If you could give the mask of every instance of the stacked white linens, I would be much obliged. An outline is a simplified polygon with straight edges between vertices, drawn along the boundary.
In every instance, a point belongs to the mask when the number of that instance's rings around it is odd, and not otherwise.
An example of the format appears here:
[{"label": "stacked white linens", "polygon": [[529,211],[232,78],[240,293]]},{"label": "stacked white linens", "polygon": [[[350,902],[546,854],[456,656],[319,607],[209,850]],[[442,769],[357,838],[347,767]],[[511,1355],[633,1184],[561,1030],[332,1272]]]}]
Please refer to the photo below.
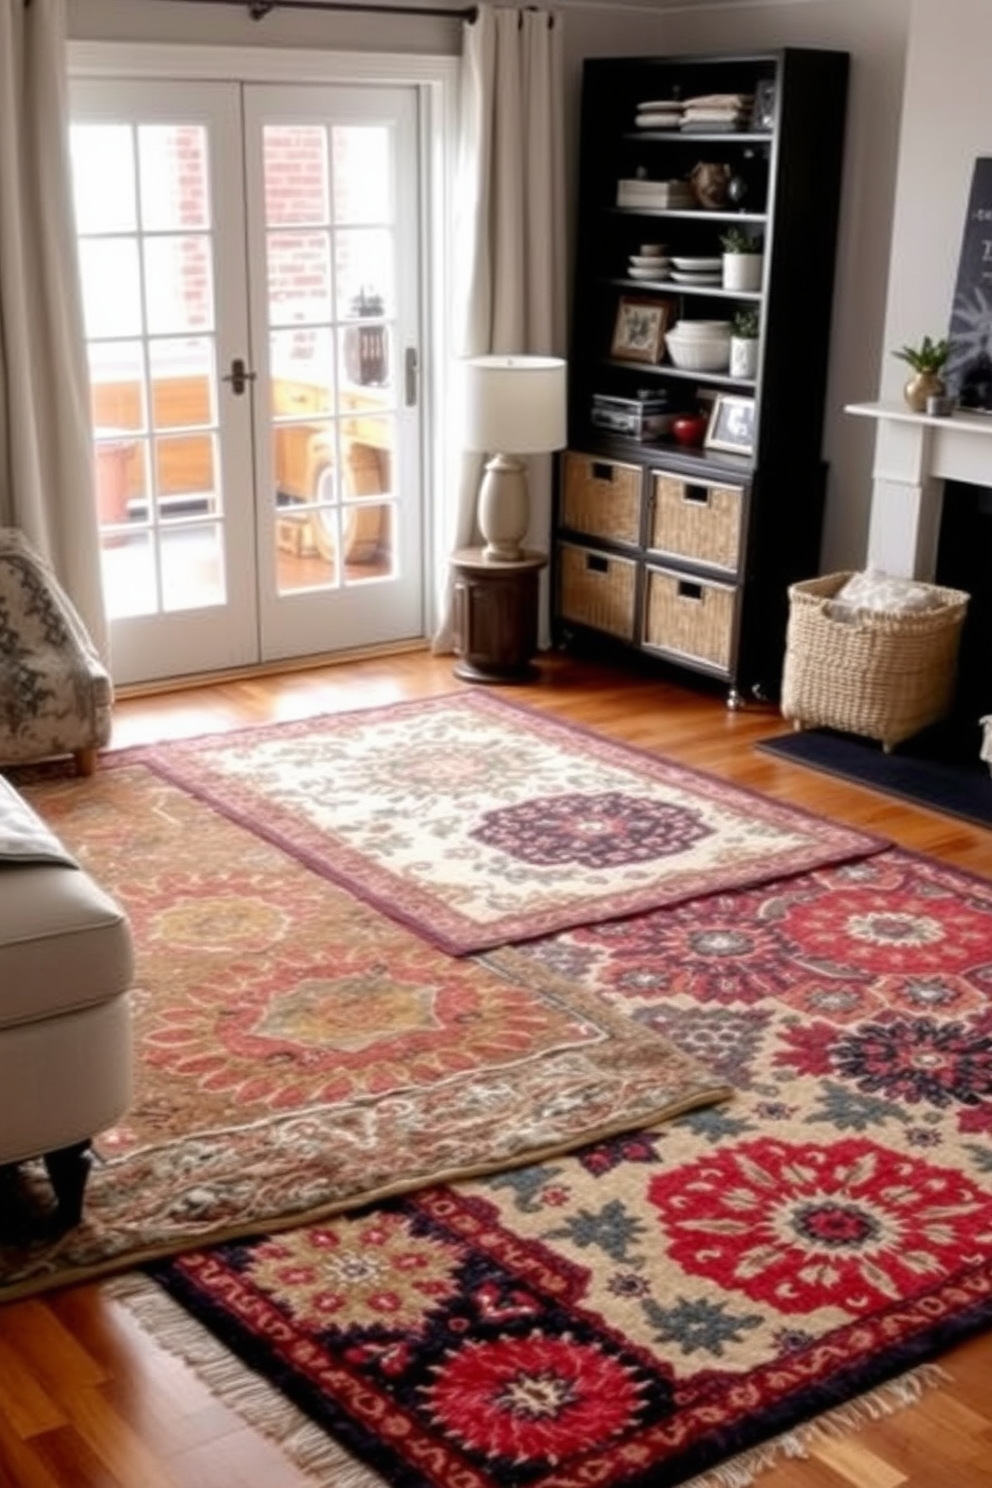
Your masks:
[{"label": "stacked white linens", "polygon": [[686,131],[735,130],[745,127],[749,122],[753,105],[753,95],[740,93],[702,95],[686,100],[682,108],[681,128]]},{"label": "stacked white linens", "polygon": [[682,119],[683,106],[680,100],[669,99],[665,100],[650,100],[638,104],[635,119],[635,127],[647,129],[679,129]]}]

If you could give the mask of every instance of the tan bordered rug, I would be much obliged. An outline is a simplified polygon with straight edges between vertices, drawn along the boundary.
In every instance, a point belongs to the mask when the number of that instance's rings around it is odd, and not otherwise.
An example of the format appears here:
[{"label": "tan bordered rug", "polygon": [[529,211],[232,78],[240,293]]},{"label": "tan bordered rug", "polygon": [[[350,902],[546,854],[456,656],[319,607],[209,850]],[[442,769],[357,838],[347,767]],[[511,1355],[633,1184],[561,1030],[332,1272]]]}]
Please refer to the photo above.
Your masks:
[{"label": "tan bordered rug", "polygon": [[507,1169],[725,1097],[730,1090],[699,1062],[608,1008],[602,999],[539,967],[493,969],[471,959],[454,959],[368,906],[241,821],[237,823],[141,759],[109,764],[90,779],[36,779],[20,788],[48,825],[129,914],[138,959],[133,997],[137,1075],[133,1105],[124,1121],[98,1138],[83,1224],[57,1242],[37,1237],[51,1196],[40,1164],[22,1164],[0,1203],[0,1301],[226,1238],[273,1230],[448,1178]]}]

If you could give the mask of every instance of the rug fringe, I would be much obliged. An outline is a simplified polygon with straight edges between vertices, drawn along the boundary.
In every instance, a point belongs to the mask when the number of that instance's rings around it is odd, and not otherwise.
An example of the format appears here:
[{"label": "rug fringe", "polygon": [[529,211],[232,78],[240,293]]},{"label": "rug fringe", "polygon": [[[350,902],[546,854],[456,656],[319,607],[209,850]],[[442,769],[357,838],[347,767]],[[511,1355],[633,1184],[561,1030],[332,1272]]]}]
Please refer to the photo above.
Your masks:
[{"label": "rug fringe", "polygon": [[951,1377],[937,1364],[923,1364],[873,1390],[825,1413],[805,1424],[735,1456],[683,1484],[680,1488],[750,1488],[761,1473],[789,1460],[808,1458],[817,1442],[852,1435],[871,1423],[892,1415],[920,1401],[926,1391],[950,1383]]},{"label": "rug fringe", "polygon": [[[140,1273],[128,1272],[100,1283],[104,1293],[128,1308],[138,1323],[162,1346],[185,1360],[215,1395],[253,1427],[271,1439],[296,1466],[322,1488],[385,1488],[386,1480],[356,1460],[272,1386],[245,1366],[155,1283]],[[920,1401],[927,1390],[947,1384],[952,1377],[937,1364],[924,1364],[794,1429],[735,1456],[682,1484],[680,1488],[751,1488],[761,1473],[788,1460],[806,1459],[817,1442],[846,1436]]]},{"label": "rug fringe", "polygon": [[384,1488],[385,1480],[350,1455],[342,1446],[292,1404],[280,1391],[248,1368],[153,1281],[137,1272],[127,1272],[100,1282],[101,1292],[127,1308],[138,1324],[162,1347],[188,1364],[209,1390],[253,1428],[272,1441],[301,1473],[321,1488]]}]

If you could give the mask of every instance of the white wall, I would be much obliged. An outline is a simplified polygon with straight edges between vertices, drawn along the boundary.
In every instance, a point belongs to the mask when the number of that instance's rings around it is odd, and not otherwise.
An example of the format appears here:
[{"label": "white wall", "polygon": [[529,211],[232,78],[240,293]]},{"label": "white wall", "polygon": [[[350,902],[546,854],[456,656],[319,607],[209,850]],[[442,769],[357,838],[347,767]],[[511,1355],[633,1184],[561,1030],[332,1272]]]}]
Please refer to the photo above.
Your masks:
[{"label": "white wall", "polygon": [[[976,81],[992,50],[992,7],[987,0],[914,0],[809,0],[684,4],[651,6],[648,0],[616,4],[558,0],[565,12],[566,72],[569,88],[569,201],[574,214],[579,93],[582,57],[729,51],[788,45],[840,48],[853,54],[824,452],[830,469],[822,570],[859,566],[865,557],[874,430],[842,412],[845,402],[876,397],[886,365],[885,349],[931,325],[945,326],[950,288],[943,264],[956,253],[966,194],[958,179],[978,149],[968,144],[966,160],[947,173],[944,142],[950,130],[957,139],[959,113],[967,114],[969,139],[986,90]],[[259,45],[457,54],[461,27],[455,21],[360,14],[278,11],[256,23],[241,8],[144,0],[69,0],[70,33],[74,39],[197,41],[207,44]],[[913,252],[892,256],[900,288],[890,296],[888,282],[897,161],[900,166],[900,217],[914,237]],[[911,21],[915,87],[921,102],[905,116],[912,154],[900,156],[900,121],[905,59]],[[923,97],[923,76],[934,68],[930,53],[938,59],[940,107]],[[920,275],[937,303],[918,318]],[[949,246],[916,249],[915,237],[933,244],[936,231],[949,233]],[[971,96],[962,99],[958,85],[963,66],[969,70]],[[949,11],[962,13],[960,26],[950,20]],[[887,322],[906,327],[896,335]]]},{"label": "white wall", "polygon": [[[931,334],[934,338],[947,334],[974,163],[978,156],[992,156],[992,5],[986,0],[913,0],[896,181],[896,196],[884,333],[886,351]],[[887,354],[879,390],[884,397],[897,397],[909,371],[902,362]]]}]

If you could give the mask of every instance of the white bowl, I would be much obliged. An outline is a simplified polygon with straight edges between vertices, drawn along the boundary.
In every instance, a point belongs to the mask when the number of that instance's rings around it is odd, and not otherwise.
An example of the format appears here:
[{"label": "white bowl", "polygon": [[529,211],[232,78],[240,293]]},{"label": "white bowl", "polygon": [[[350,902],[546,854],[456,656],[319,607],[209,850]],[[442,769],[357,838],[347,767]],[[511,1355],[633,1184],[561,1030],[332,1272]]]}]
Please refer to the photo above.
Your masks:
[{"label": "white bowl", "polygon": [[683,319],[677,321],[671,329],[680,337],[699,339],[729,339],[732,332],[732,323],[728,321]]},{"label": "white bowl", "polygon": [[635,280],[658,281],[666,278],[670,275],[667,266],[651,268],[637,268],[631,267],[628,271],[628,276]]},{"label": "white bowl", "polygon": [[701,335],[687,334],[674,328],[668,332],[669,338],[673,338],[677,344],[688,346],[716,346],[728,348],[730,337],[721,335]]},{"label": "white bowl", "polygon": [[699,338],[683,338],[670,331],[666,337],[666,349],[673,365],[680,369],[696,371],[722,371],[728,369],[730,357],[729,341],[722,338],[710,340]]},{"label": "white bowl", "polygon": [[658,254],[656,255],[631,255],[629,262],[632,267],[645,269],[663,267],[667,268],[671,261],[667,256]]},{"label": "white bowl", "polygon": [[669,334],[675,335],[676,339],[695,342],[703,341],[722,342],[729,341],[731,333],[730,329],[725,330],[702,327],[698,330],[692,329],[682,321],[670,328]]}]

